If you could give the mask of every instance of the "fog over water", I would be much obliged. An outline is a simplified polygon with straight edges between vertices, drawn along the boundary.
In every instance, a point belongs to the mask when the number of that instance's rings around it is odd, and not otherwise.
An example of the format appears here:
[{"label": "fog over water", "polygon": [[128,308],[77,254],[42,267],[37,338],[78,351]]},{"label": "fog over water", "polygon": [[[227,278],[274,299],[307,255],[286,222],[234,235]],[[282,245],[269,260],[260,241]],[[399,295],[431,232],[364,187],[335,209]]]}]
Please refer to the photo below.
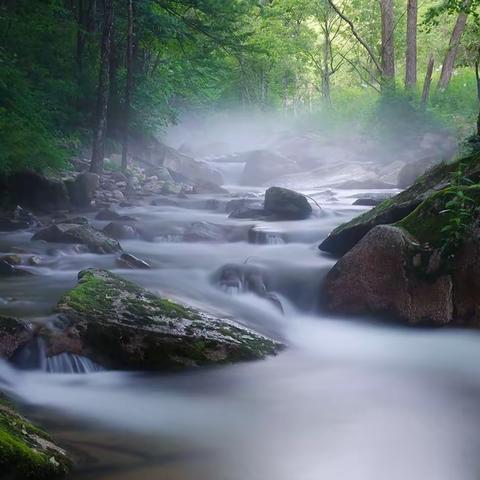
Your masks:
[{"label": "fog over water", "polygon": [[[294,174],[283,175],[281,183],[295,183],[321,167],[332,175],[320,175],[300,189],[313,198],[314,216],[303,221],[275,222],[229,219],[222,206],[235,195],[261,200],[266,187],[241,184],[245,163],[224,160],[237,152],[267,147],[286,157],[283,141],[288,139],[267,125],[265,132],[222,133],[215,149],[209,137],[192,135],[188,146],[182,128],[173,129],[167,138],[173,147],[182,147],[212,164],[220,165],[229,194],[191,196],[177,201],[177,206],[139,206],[119,209],[120,213],[136,217],[139,224],[152,233],[153,241],[133,240],[122,242],[123,249],[149,261],[152,271],[119,270],[112,255],[75,254],[67,245],[52,253],[50,244],[34,243],[35,252],[44,260],[34,276],[22,277],[2,286],[0,297],[2,311],[46,323],[61,293],[75,284],[78,271],[89,266],[108,268],[160,294],[227,316],[283,341],[289,348],[268,360],[169,375],[100,371],[79,375],[23,369],[0,362],[0,387],[20,401],[30,415],[48,427],[63,445],[79,458],[75,480],[369,480],[477,480],[480,472],[480,415],[478,407],[480,392],[480,336],[477,332],[449,330],[413,330],[360,318],[338,318],[321,311],[321,282],[336,260],[319,252],[317,245],[335,226],[367,210],[352,204],[358,197],[395,194],[397,188],[341,189],[331,185],[338,181],[333,161],[312,158]],[[223,288],[218,271],[227,264],[258,269],[280,305],[242,289]],[[361,149],[333,142],[328,151],[348,151],[349,159],[342,168],[341,181],[355,180],[359,171],[372,172],[368,159],[366,141]],[[185,232],[196,221],[216,225],[220,239],[191,241]],[[29,233],[0,235],[0,251],[7,254],[12,246],[31,245]],[[329,142],[306,134],[295,140],[299,146]],[[253,224],[259,235],[247,237]],[[92,219],[94,226],[106,225]]]}]

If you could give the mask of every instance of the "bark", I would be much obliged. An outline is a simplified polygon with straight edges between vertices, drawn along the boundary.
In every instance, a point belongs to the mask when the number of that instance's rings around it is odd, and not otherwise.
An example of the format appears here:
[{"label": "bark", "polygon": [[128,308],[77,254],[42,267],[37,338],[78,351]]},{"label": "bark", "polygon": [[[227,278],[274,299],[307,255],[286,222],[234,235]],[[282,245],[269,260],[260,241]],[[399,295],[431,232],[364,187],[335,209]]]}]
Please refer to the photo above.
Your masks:
[{"label": "bark", "polygon": [[86,43],[87,45],[88,34],[95,31],[95,24],[96,2],[95,0],[78,0],[77,7],[78,12],[77,15],[77,34],[76,57],[78,72],[81,73],[83,69],[83,60]]},{"label": "bark", "polygon": [[[480,48],[479,51],[477,59],[475,63],[476,87],[477,85],[477,96],[479,104],[479,108],[480,106]],[[479,113],[477,119],[477,135],[480,136],[480,107],[479,109]]]},{"label": "bark", "polygon": [[382,49],[381,62],[383,81],[384,85],[393,85],[395,77],[395,60],[394,37],[394,0],[381,0],[381,12],[382,34]]},{"label": "bark", "polygon": [[406,41],[407,45],[406,50],[406,66],[405,85],[407,90],[411,90],[415,89],[417,81],[417,33],[418,11],[418,4],[417,0],[408,0],[407,13],[407,34]]},{"label": "bark", "polygon": [[103,170],[104,148],[104,144],[107,126],[107,119],[110,88],[110,63],[111,47],[113,27],[113,0],[104,0],[104,16],[101,48],[100,69],[97,93],[97,100],[92,155],[90,167],[90,172],[99,173]]},{"label": "bark", "polygon": [[468,14],[465,10],[470,6],[472,0],[466,0],[463,5],[464,10],[459,13],[453,30],[450,38],[449,45],[442,67],[441,73],[438,85],[438,90],[445,90],[448,86],[452,77],[459,45],[467,22]]},{"label": "bark", "polygon": [[322,76],[322,97],[326,105],[329,107],[331,106],[331,101],[330,76],[331,72],[330,65],[330,56],[331,46],[330,31],[328,21],[328,17],[326,14],[325,16],[323,29],[325,38],[324,39],[323,63]]},{"label": "bark", "polygon": [[123,140],[122,153],[122,171],[126,172],[128,164],[128,150],[129,144],[128,140],[129,134],[129,126],[131,111],[131,99],[133,87],[133,67],[132,63],[133,59],[133,0],[127,0],[128,29],[127,36],[127,49],[126,53],[127,75],[125,93],[125,103]]},{"label": "bark", "polygon": [[434,57],[435,56],[431,55],[428,63],[423,89],[421,103],[422,108],[425,109],[427,105],[429,97],[431,84],[434,65]]}]

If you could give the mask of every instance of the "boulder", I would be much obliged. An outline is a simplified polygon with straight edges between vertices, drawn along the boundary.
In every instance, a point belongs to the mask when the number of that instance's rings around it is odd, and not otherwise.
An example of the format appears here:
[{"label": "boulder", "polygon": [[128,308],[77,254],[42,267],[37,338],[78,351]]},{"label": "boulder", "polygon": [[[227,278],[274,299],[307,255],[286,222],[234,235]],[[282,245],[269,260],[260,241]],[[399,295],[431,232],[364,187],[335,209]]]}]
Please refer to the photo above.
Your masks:
[{"label": "boulder", "polygon": [[91,226],[64,223],[52,225],[37,232],[32,238],[32,240],[42,240],[51,243],[69,243],[85,245],[91,253],[106,254],[120,252],[122,249],[118,241],[108,237],[105,234]]},{"label": "boulder", "polygon": [[102,231],[106,235],[114,239],[119,240],[133,239],[138,238],[139,234],[137,230],[134,226],[127,222],[122,222],[114,221],[105,226]]},{"label": "boulder", "polygon": [[327,308],[332,311],[345,314],[379,314],[393,320],[397,320],[410,324],[430,324],[442,326],[453,321],[453,290],[451,277],[437,270],[428,276],[422,262],[425,253],[415,239],[402,229],[392,226],[383,225],[374,227],[364,238],[339,260],[326,277],[324,285],[324,293]]},{"label": "boulder", "polygon": [[151,267],[147,262],[131,254],[127,253],[123,253],[117,260],[117,264],[122,268],[137,269],[150,269]]},{"label": "boulder", "polygon": [[383,202],[379,199],[369,198],[360,198],[356,200],[355,200],[352,205],[357,206],[376,206]]},{"label": "boulder", "polygon": [[[433,168],[421,177],[409,188],[395,196],[386,200],[376,207],[333,230],[330,234],[318,247],[322,250],[340,256],[346,253],[368,233],[374,226],[395,223],[403,219],[413,212],[420,204],[432,194],[443,189],[449,185],[452,173],[458,169],[459,161],[449,164],[441,164]],[[464,176],[476,184],[480,179],[480,155],[476,154],[461,160],[466,165]]]},{"label": "boulder", "polygon": [[65,185],[62,181],[45,177],[37,173],[28,171],[17,172],[0,181],[0,190],[3,190],[8,196],[8,200],[16,205],[21,205],[36,212],[39,211],[43,212],[47,211],[68,209],[70,205],[69,196]]},{"label": "boulder", "polygon": [[197,194],[228,194],[229,192],[215,183],[206,181],[202,181],[194,184],[193,188],[192,193]]},{"label": "boulder", "polygon": [[44,432],[18,413],[11,403],[0,397],[0,465],[3,478],[10,480],[24,480],[28,479],[35,480],[60,480],[68,476],[72,468],[72,463],[65,450],[61,448]]},{"label": "boulder", "polygon": [[84,172],[77,175],[76,179],[64,181],[67,187],[71,203],[77,207],[86,207],[90,206],[95,197],[96,192],[99,186],[99,177],[97,174],[89,172]]},{"label": "boulder", "polygon": [[56,308],[60,319],[59,330],[48,334],[47,343],[49,356],[66,352],[83,355],[104,366],[112,368],[152,370],[170,370],[210,364],[217,364],[259,359],[279,351],[281,344],[231,321],[210,315],[157,296],[135,284],[104,270],[89,269],[79,273],[79,284],[61,298]]},{"label": "boulder", "polygon": [[14,318],[0,315],[0,359],[10,359],[15,352],[22,346],[29,342],[33,337],[33,330],[30,325],[22,322]]},{"label": "boulder", "polygon": [[312,208],[305,196],[292,190],[279,187],[270,187],[265,194],[264,209],[267,215],[273,215],[279,219],[286,220],[299,220],[308,218],[312,213]]}]

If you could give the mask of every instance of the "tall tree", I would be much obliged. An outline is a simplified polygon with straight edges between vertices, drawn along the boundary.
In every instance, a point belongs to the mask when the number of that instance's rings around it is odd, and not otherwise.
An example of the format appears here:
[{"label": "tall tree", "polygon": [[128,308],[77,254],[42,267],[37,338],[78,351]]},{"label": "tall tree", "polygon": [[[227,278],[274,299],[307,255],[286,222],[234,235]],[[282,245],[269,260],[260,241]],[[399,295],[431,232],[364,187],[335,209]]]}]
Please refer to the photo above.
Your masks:
[{"label": "tall tree", "polygon": [[126,59],[127,75],[125,91],[124,108],[124,126],[122,152],[122,171],[126,172],[128,164],[129,129],[131,105],[131,99],[133,87],[133,34],[133,0],[127,0],[127,40]]},{"label": "tall tree", "polygon": [[442,67],[440,78],[437,87],[440,90],[444,90],[448,87],[453,73],[458,50],[462,36],[466,26],[468,15],[468,10],[472,0],[465,0],[461,10],[458,15],[455,25],[450,38],[449,44]]},{"label": "tall tree", "polygon": [[381,50],[381,58],[382,74],[385,85],[390,85],[394,84],[395,78],[395,59],[394,36],[395,25],[394,20],[394,0],[381,0],[381,35],[382,39]]},{"label": "tall tree", "polygon": [[90,171],[96,173],[101,173],[103,169],[104,151],[104,145],[107,127],[107,118],[110,89],[110,60],[112,39],[113,27],[113,0],[104,0],[104,13],[100,60],[100,68],[97,93],[97,99],[92,154],[90,167]]},{"label": "tall tree", "polygon": [[417,79],[417,34],[418,12],[418,0],[408,0],[407,11],[407,22],[406,45],[406,57],[405,80],[405,85],[407,90],[412,90],[416,87]]}]

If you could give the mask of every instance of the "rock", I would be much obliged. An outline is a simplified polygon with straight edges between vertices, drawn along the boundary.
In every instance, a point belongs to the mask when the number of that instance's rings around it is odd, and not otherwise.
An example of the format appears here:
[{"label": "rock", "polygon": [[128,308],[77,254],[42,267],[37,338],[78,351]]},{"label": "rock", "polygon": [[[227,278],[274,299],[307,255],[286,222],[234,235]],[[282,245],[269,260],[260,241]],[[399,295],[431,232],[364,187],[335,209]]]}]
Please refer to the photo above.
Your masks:
[{"label": "rock", "polygon": [[229,218],[236,219],[249,219],[264,220],[268,220],[268,216],[263,208],[240,208],[233,211],[229,214]]},{"label": "rock", "polygon": [[110,223],[104,227],[103,232],[107,236],[117,240],[121,240],[132,239],[138,238],[139,234],[135,227],[128,223],[115,221]]},{"label": "rock", "polygon": [[65,223],[70,224],[83,225],[88,226],[89,224],[88,218],[80,216],[76,216],[78,217],[74,217],[68,218],[68,217],[56,220],[55,223],[58,224],[63,224]]},{"label": "rock", "polygon": [[76,176],[75,180],[69,180],[65,181],[66,187],[67,187],[71,203],[77,207],[86,207],[90,206],[95,197],[96,192],[99,186],[99,177],[96,173],[84,172]]},{"label": "rock", "polygon": [[160,197],[151,201],[151,205],[156,206],[175,206],[175,207],[179,205],[180,204],[176,201],[166,197]]},{"label": "rock", "polygon": [[356,200],[355,200],[352,205],[357,206],[376,206],[380,204],[383,200],[371,198],[360,198]]},{"label": "rock", "polygon": [[7,255],[0,257],[0,260],[9,264],[13,266],[16,266],[21,265],[22,261],[20,256],[15,254],[13,255]]},{"label": "rock", "polygon": [[[340,256],[347,252],[376,225],[392,224],[400,221],[410,214],[428,197],[433,193],[441,190],[449,185],[452,172],[457,170],[459,161],[449,164],[442,164],[435,167],[418,179],[412,186],[395,196],[386,200],[376,207],[333,230],[327,238],[318,246],[322,250]],[[461,160],[466,163],[465,177],[470,179],[474,184],[480,180],[480,161],[475,155]]]},{"label": "rock", "polygon": [[292,190],[279,187],[270,187],[265,194],[264,208],[267,213],[275,216],[283,220],[299,220],[307,218],[312,214],[312,209],[306,197]]},{"label": "rock", "polygon": [[0,315],[0,359],[10,359],[15,352],[22,346],[29,342],[33,336],[33,331],[30,325],[24,323],[14,318]]},{"label": "rock", "polygon": [[255,150],[240,154],[238,160],[246,162],[241,179],[241,185],[262,186],[267,182],[273,180],[278,177],[299,172],[299,168],[296,162],[282,155],[266,150]]},{"label": "rock", "polygon": [[25,276],[32,275],[32,273],[27,270],[25,270],[13,265],[9,261],[2,259],[0,259],[0,276]]},{"label": "rock", "polygon": [[416,179],[422,175],[430,168],[434,165],[436,158],[434,157],[425,157],[413,163],[409,163],[404,166],[400,171],[398,176],[398,180],[397,187],[404,189],[410,187],[416,180]]},{"label": "rock", "polygon": [[41,224],[40,220],[31,212],[21,207],[18,204],[14,211],[13,216],[14,221],[26,223],[30,227],[42,225]]},{"label": "rock", "polygon": [[61,210],[69,208],[70,204],[68,193],[65,184],[61,181],[53,179],[47,178],[35,172],[26,171],[24,172],[16,172],[0,182],[0,190],[4,191],[7,196],[9,201],[16,205],[21,205],[25,208],[31,209],[34,211],[44,211]]},{"label": "rock", "polygon": [[106,367],[123,369],[166,370],[258,359],[277,352],[281,348],[281,344],[234,323],[173,302],[157,296],[134,284],[105,270],[90,269],[80,272],[78,285],[61,298],[56,309],[63,323],[63,331],[50,332],[47,341],[49,355],[65,352],[83,355]]},{"label": "rock", "polygon": [[101,209],[97,214],[95,218],[97,220],[103,220],[107,221],[114,220],[130,221],[134,221],[136,220],[132,217],[124,215],[120,215],[120,214],[110,209]]},{"label": "rock", "polygon": [[41,259],[37,256],[30,256],[27,261],[30,266],[38,266],[42,264]]},{"label": "rock", "polygon": [[229,194],[228,190],[227,190],[212,182],[204,181],[202,182],[198,182],[194,184],[192,193],[197,194]]},{"label": "rock", "polygon": [[149,269],[151,268],[149,264],[143,260],[131,254],[127,253],[123,253],[117,260],[117,264],[123,268],[138,269]]},{"label": "rock", "polygon": [[72,468],[72,463],[66,452],[57,445],[53,441],[47,434],[35,426],[14,410],[13,405],[0,397],[0,463],[2,471],[2,478],[10,480],[24,480],[28,479],[35,480],[61,480],[69,474]]},{"label": "rock", "polygon": [[324,288],[327,307],[333,312],[348,314],[379,314],[411,324],[432,324],[441,326],[451,323],[453,316],[453,306],[452,283],[450,276],[439,274],[430,278],[419,274],[417,255],[421,252],[420,246],[408,233],[397,227],[383,225],[374,227],[362,240],[343,256],[326,276]]},{"label": "rock", "polygon": [[122,249],[118,241],[108,237],[98,230],[91,226],[71,224],[56,224],[39,231],[32,238],[32,240],[43,240],[50,243],[71,243],[85,245],[91,253],[104,254],[120,252]]}]

